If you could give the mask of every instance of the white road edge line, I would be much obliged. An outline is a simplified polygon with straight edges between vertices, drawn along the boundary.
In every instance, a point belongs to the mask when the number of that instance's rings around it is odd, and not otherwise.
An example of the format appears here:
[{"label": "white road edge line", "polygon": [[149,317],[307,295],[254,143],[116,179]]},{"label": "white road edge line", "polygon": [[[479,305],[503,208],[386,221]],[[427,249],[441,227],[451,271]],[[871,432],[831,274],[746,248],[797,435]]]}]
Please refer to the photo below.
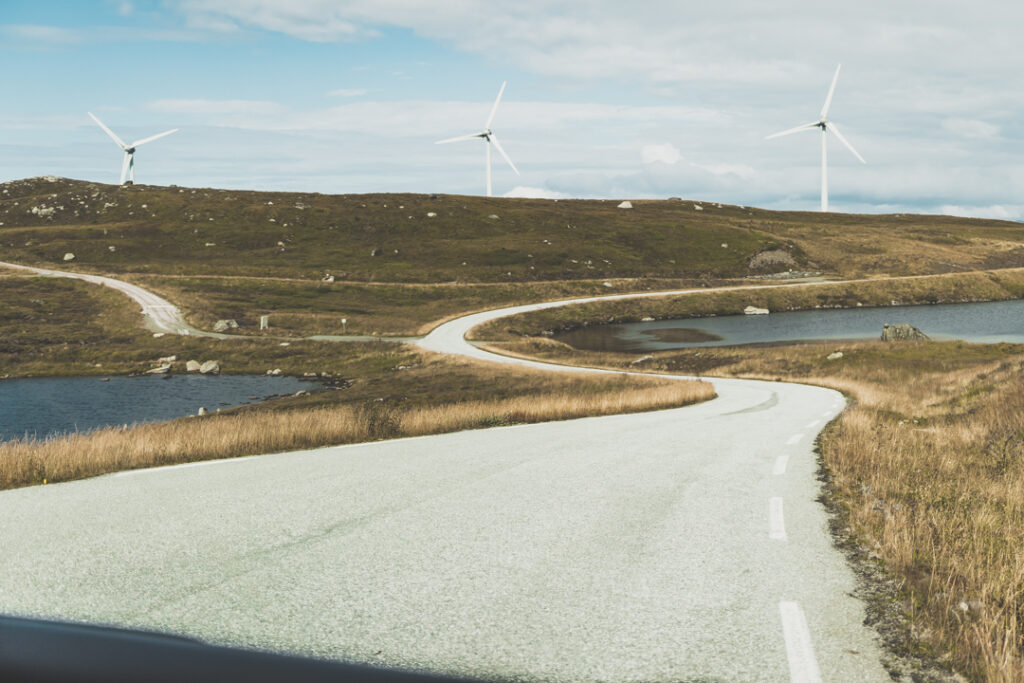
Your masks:
[{"label": "white road edge line", "polygon": [[769,538],[773,540],[779,540],[783,541],[787,540],[787,536],[785,526],[783,506],[783,499],[780,497],[774,497],[769,500]]},{"label": "white road edge line", "polygon": [[798,442],[804,437],[803,433],[793,434],[786,443],[788,445],[792,445]]},{"label": "white road edge line", "polygon": [[804,428],[812,430],[816,428],[820,423],[820,420],[815,420],[811,422]]},{"label": "white road edge line", "polygon": [[834,413],[831,411],[826,411],[822,413],[821,417],[824,418],[829,418]]},{"label": "white road edge line", "polygon": [[811,638],[804,614],[798,603],[791,601],[780,601],[779,607],[790,672],[790,683],[821,683],[821,677],[814,653]]},{"label": "white road edge line", "polygon": [[787,468],[789,456],[787,455],[781,455],[776,458],[773,468],[772,473],[775,476],[780,476],[785,474]]}]

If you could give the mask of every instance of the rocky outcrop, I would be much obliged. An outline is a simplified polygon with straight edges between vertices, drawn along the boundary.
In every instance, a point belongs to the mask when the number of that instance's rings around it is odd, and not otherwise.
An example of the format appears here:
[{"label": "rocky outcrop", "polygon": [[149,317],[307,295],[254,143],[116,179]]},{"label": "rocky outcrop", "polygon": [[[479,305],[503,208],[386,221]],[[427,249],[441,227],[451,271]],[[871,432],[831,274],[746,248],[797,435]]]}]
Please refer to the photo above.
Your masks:
[{"label": "rocky outcrop", "polygon": [[194,360],[189,360],[186,364],[186,371],[190,373],[199,372],[201,367],[201,362]]},{"label": "rocky outcrop", "polygon": [[218,361],[214,360],[209,360],[202,363],[199,369],[200,373],[205,375],[210,374],[219,374],[221,370]]},{"label": "rocky outcrop", "polygon": [[919,329],[909,324],[895,324],[897,325],[884,324],[881,336],[881,341],[929,340],[930,338]]},{"label": "rocky outcrop", "polygon": [[626,200],[617,205],[617,208],[624,209],[632,209],[633,207],[631,202],[627,200]]},{"label": "rocky outcrop", "polygon": [[238,329],[239,325],[234,319],[223,319],[216,322],[213,328],[215,332],[224,332],[231,330]]},{"label": "rocky outcrop", "polygon": [[770,313],[769,309],[756,307],[749,304],[743,311],[745,315],[766,315]]}]

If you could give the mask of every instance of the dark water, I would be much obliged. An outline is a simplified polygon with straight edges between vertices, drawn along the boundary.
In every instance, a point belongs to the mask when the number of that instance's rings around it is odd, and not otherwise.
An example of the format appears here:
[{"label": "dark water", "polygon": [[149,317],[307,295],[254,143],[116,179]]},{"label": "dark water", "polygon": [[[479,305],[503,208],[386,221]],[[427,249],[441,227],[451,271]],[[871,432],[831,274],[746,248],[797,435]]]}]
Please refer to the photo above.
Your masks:
[{"label": "dark water", "polygon": [[288,377],[174,375],[167,379],[157,376],[129,377],[111,377],[106,383],[97,377],[81,378],[36,378],[0,380],[0,442],[27,435],[43,438],[49,435],[91,430],[103,426],[162,421],[196,413],[201,405],[211,412],[261,400],[272,394],[294,394],[298,390],[318,390],[322,385]]},{"label": "dark water", "polygon": [[878,339],[884,324],[910,323],[935,340],[961,340],[980,343],[1004,342],[1024,343],[1024,300],[1003,302],[803,311],[757,315],[744,315],[594,326],[559,334],[553,337],[580,349],[631,352],[648,352],[675,348],[838,339]]}]

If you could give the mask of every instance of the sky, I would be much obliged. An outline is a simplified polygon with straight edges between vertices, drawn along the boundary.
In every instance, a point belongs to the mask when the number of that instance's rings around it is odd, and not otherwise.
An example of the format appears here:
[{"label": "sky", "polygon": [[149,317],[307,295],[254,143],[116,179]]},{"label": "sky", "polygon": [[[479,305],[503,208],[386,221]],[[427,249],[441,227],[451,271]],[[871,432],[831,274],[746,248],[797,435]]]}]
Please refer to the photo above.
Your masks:
[{"label": "sky", "polygon": [[837,65],[843,64],[829,114],[868,163],[864,166],[834,137],[828,142],[830,203],[832,210],[873,213],[930,213],[1024,220],[1024,135],[1024,53],[1018,36],[1024,17],[1022,3],[870,0],[844,4],[787,0],[639,0],[431,0],[1,0],[0,7],[0,74],[7,95],[0,113],[0,182],[46,174],[115,184],[119,179],[122,152],[86,114],[91,111],[128,143],[176,127],[180,132],[141,146],[136,154],[136,181],[149,184],[340,193],[395,192],[485,194],[484,143],[480,139],[436,146],[436,140],[481,131],[502,82],[508,83],[491,127],[520,171],[517,176],[497,154],[493,155],[495,196],[615,198],[682,198],[791,210],[817,210],[820,190],[820,132],[810,131],[766,141],[766,135],[817,120]]}]

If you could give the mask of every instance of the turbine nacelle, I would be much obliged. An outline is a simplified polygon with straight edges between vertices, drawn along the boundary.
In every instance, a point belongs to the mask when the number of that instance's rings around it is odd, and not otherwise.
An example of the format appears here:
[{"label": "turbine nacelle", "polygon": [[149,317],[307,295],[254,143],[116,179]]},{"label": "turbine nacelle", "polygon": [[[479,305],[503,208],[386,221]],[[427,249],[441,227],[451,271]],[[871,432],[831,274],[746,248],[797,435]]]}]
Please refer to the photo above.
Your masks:
[{"label": "turbine nacelle", "polygon": [[134,154],[137,147],[178,131],[180,129],[174,129],[133,142],[130,146],[124,142],[94,115],[89,111],[89,115],[125,153],[120,180],[120,184],[134,184]]}]

